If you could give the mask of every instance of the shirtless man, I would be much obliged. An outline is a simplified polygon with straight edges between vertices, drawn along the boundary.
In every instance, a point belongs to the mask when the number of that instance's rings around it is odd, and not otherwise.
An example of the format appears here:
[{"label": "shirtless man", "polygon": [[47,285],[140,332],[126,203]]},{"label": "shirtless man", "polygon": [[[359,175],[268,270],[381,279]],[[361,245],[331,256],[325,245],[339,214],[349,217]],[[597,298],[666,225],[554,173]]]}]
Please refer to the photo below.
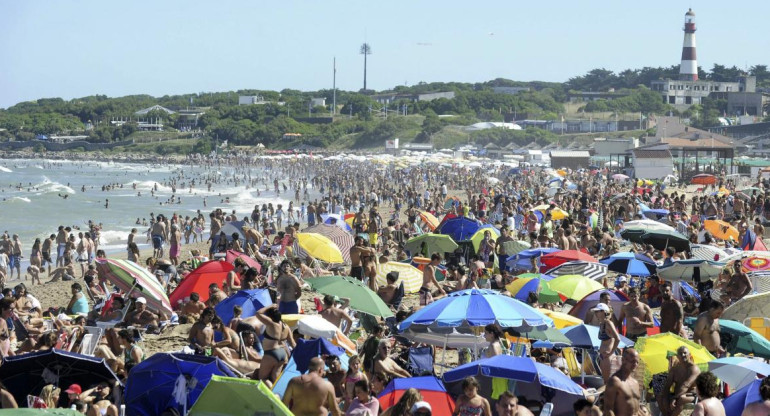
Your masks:
[{"label": "shirtless man", "polygon": [[246,253],[250,254],[255,251],[258,251],[262,245],[264,238],[260,232],[256,228],[252,228],[245,224],[242,229],[244,234],[244,241],[246,245]]},{"label": "shirtless man", "polygon": [[389,341],[384,339],[379,342],[378,349],[378,354],[374,359],[374,369],[375,373],[380,372],[385,374],[392,378],[406,378],[411,377],[411,374],[399,366],[394,360],[389,357],[390,346]]},{"label": "shirtless man", "polygon": [[203,351],[206,356],[211,354],[214,343],[214,331],[211,323],[216,314],[213,307],[208,307],[201,312],[200,320],[193,324],[190,330],[188,338],[191,347],[198,351]]},{"label": "shirtless man", "polygon": [[630,288],[628,294],[630,301],[625,303],[621,308],[619,322],[622,323],[626,320],[626,337],[636,342],[638,338],[647,335],[646,329],[654,326],[652,312],[649,306],[639,301],[639,292],[637,288]]},{"label": "shirtless man", "polygon": [[210,215],[210,237],[211,245],[209,251],[209,257],[213,259],[213,255],[216,251],[219,244],[220,236],[220,232],[222,224],[219,218],[218,219],[216,215],[213,211]]},{"label": "shirtless man", "polygon": [[227,295],[220,289],[216,283],[209,284],[209,298],[206,303],[209,307],[213,307],[223,300],[227,298]]},{"label": "shirtless man", "polygon": [[192,292],[190,295],[190,300],[183,305],[180,312],[180,319],[184,319],[185,323],[192,323],[198,320],[202,311],[206,308],[206,305],[200,301],[200,295],[196,292]]},{"label": "shirtless man", "polygon": [[67,241],[67,236],[68,232],[64,226],[59,226],[55,241],[57,245],[57,252],[56,267],[62,266],[65,264],[64,259],[67,254],[65,248]]},{"label": "shirtless man", "polygon": [[713,300],[710,304],[708,310],[699,314],[694,328],[693,341],[704,346],[706,349],[716,357],[721,356],[725,351],[720,344],[720,332],[719,320],[724,310],[723,304],[719,301]]},{"label": "shirtless man", "polygon": [[[717,397],[719,390],[718,379],[710,372],[705,372],[698,375],[695,381],[696,390],[700,401],[695,406],[691,416],[727,416],[722,402]],[[766,407],[761,414],[764,416],[770,413],[770,407]]]},{"label": "shirtless man", "polygon": [[729,279],[725,288],[723,301],[727,305],[742,298],[753,290],[752,284],[746,273],[741,270],[741,262],[735,262],[734,272]]},{"label": "shirtless man", "polygon": [[683,308],[680,302],[673,298],[671,283],[666,281],[661,287],[662,302],[660,312],[660,333],[670,332],[674,334],[682,336],[686,338],[683,328],[683,323],[684,313]]},{"label": "shirtless man", "polygon": [[324,370],[324,361],[319,357],[315,357],[310,360],[308,368],[308,373],[295,377],[290,380],[283,398],[283,402],[291,411],[295,416],[326,416],[330,413],[334,416],[341,416],[342,414],[336,403],[334,387],[331,383],[323,378]]},{"label": "shirtless man", "polygon": [[135,308],[133,312],[128,313],[124,321],[130,325],[135,325],[143,327],[150,325],[158,326],[158,321],[159,317],[155,314],[147,309],[145,297],[138,297],[135,302]]},{"label": "shirtless man", "polygon": [[500,395],[496,404],[497,415],[502,416],[534,416],[534,414],[526,407],[518,405],[518,398],[510,391],[505,391]]},{"label": "shirtless man", "polygon": [[[770,377],[764,378],[759,387],[759,393],[762,400],[748,405],[741,414],[741,416],[767,416],[770,412]],[[711,416],[709,413],[707,416]]]},{"label": "shirtless man", "polygon": [[153,257],[159,258],[163,258],[163,245],[167,232],[165,223],[162,221],[159,215],[156,220],[151,229],[151,233],[153,248]]},{"label": "shirtless man", "polygon": [[[657,398],[658,404],[663,416],[677,416],[682,412],[684,405],[695,401],[695,381],[700,372],[699,368],[695,365],[689,349],[685,346],[680,346],[677,350],[677,362],[669,371],[663,391]],[[671,392],[673,386],[673,394]]]},{"label": "shirtless man", "polygon": [[431,254],[431,262],[424,267],[423,274],[423,280],[421,288],[419,289],[420,301],[420,305],[424,306],[433,302],[434,300],[431,285],[434,285],[442,296],[446,295],[445,291],[438,283],[435,277],[436,267],[441,263],[441,255],[437,253]]},{"label": "shirtless man", "polygon": [[639,355],[634,348],[626,348],[623,353],[621,366],[619,370],[611,376],[605,390],[604,399],[604,411],[607,416],[636,416],[642,414],[640,401],[641,395],[640,385],[633,375],[639,363]]},{"label": "shirtless man", "polygon": [[56,238],[56,234],[51,234],[47,239],[43,240],[42,249],[41,247],[42,259],[41,268],[47,265],[48,275],[50,278],[51,270],[51,266],[53,262],[51,255],[51,249],[53,245]]},{"label": "shirtless man", "polygon": [[376,250],[363,246],[364,240],[362,236],[355,236],[355,245],[350,249],[351,265],[351,269],[350,276],[363,281],[365,275],[362,261],[362,257],[367,256],[372,256],[376,255]]},{"label": "shirtless man", "polygon": [[350,332],[352,325],[352,318],[343,310],[350,304],[350,299],[346,298],[341,298],[343,303],[341,308],[336,306],[336,301],[335,296],[329,295],[325,295],[323,299],[324,307],[320,314],[323,318],[333,324],[336,328],[341,328],[341,324],[344,320],[345,324],[344,334],[346,335]]},{"label": "shirtless man", "polygon": [[377,293],[380,298],[389,306],[393,306],[393,301],[398,291],[399,287],[397,283],[399,276],[399,272],[389,272],[386,276],[386,284],[378,288]]}]

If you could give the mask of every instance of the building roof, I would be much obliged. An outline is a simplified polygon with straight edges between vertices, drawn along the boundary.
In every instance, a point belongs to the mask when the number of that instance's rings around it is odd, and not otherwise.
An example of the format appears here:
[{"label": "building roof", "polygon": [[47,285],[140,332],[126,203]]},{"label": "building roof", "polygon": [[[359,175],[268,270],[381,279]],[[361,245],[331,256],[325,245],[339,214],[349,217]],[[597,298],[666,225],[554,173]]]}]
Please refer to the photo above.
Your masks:
[{"label": "building roof", "polygon": [[149,107],[135,112],[134,114],[139,115],[144,115],[149,113],[149,112],[157,110],[166,112],[168,114],[174,114],[175,112],[162,106],[158,105],[154,105],[154,106]]},{"label": "building roof", "polygon": [[723,142],[715,137],[708,137],[711,136],[720,136],[713,133],[706,133],[708,134],[697,136],[693,134],[688,135],[691,137],[664,137],[661,141],[667,144],[672,148],[701,148],[699,149],[710,148],[731,149],[735,147]]},{"label": "building roof", "polygon": [[559,150],[555,150],[550,152],[550,157],[552,158],[556,157],[569,158],[590,158],[590,153],[587,151],[577,151]]},{"label": "building roof", "polygon": [[641,149],[632,149],[632,152],[635,158],[644,159],[655,159],[659,158],[664,159],[671,159],[672,157],[670,150],[663,150]]}]

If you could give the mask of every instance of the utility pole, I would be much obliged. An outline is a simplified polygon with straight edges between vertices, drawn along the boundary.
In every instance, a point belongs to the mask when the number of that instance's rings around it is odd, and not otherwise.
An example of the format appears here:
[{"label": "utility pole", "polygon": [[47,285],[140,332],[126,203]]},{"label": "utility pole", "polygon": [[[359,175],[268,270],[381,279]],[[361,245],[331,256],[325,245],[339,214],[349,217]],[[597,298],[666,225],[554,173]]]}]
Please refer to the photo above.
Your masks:
[{"label": "utility pole", "polygon": [[332,113],[333,117],[336,113],[336,57],[334,57],[333,62],[333,98]]}]

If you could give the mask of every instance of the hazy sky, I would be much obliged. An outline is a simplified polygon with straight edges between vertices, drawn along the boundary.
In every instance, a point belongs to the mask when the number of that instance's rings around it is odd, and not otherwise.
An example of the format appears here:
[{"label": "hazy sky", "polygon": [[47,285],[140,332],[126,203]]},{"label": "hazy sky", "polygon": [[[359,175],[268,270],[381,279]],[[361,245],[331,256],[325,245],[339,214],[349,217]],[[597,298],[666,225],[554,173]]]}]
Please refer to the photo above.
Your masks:
[{"label": "hazy sky", "polygon": [[683,17],[689,6],[696,12],[698,63],[708,70],[715,62],[730,65],[770,64],[770,39],[766,31],[766,20],[770,13],[770,1],[752,1],[736,3],[712,0],[673,1],[669,0],[503,1],[349,1],[327,0],[304,1],[168,0],[0,0],[0,109],[22,101],[46,97],[72,98],[96,94],[115,96],[144,93],[154,95],[245,89],[284,89],[313,90],[332,87],[332,59],[337,58],[337,87],[346,90],[359,90],[363,83],[363,57],[357,53],[364,40],[372,46],[368,69],[368,88],[379,90],[426,81],[484,81],[500,77],[518,80],[564,81],[598,66],[613,70],[678,64],[681,52]]}]

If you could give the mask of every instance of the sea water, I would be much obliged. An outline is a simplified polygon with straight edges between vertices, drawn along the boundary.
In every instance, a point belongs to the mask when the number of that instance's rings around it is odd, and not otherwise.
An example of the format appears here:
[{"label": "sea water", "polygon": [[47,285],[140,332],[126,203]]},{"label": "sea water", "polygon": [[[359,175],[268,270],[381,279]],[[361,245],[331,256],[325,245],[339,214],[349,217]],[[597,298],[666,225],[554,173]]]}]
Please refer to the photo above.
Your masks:
[{"label": "sea water", "polygon": [[[87,231],[89,220],[102,224],[100,247],[120,258],[125,254],[127,238],[132,228],[137,228],[139,235],[136,239],[142,249],[149,247],[144,237],[149,226],[137,225],[137,219],[150,221],[150,214],[163,214],[170,219],[175,212],[178,216],[194,216],[200,209],[206,219],[208,232],[208,213],[219,207],[228,213],[235,211],[238,218],[249,217],[255,205],[269,204],[282,204],[285,210],[294,193],[277,195],[273,189],[271,173],[253,167],[246,172],[261,180],[255,188],[244,182],[237,186],[226,179],[244,175],[244,171],[237,172],[231,167],[218,166],[209,168],[184,165],[160,165],[128,163],[47,160],[37,159],[0,159],[0,233],[18,234],[24,246],[24,265],[28,260],[31,246],[36,238],[43,239],[56,232],[59,225],[74,227],[72,232]],[[177,181],[189,184],[191,178],[196,179],[196,188],[177,188],[174,195],[170,179],[181,175],[186,177]],[[199,180],[202,176],[217,177],[221,183],[212,185],[211,190]],[[172,195],[179,197],[182,203],[167,204]],[[112,190],[101,190],[104,185],[116,185]],[[267,179],[268,191],[262,181],[263,177]]]}]

